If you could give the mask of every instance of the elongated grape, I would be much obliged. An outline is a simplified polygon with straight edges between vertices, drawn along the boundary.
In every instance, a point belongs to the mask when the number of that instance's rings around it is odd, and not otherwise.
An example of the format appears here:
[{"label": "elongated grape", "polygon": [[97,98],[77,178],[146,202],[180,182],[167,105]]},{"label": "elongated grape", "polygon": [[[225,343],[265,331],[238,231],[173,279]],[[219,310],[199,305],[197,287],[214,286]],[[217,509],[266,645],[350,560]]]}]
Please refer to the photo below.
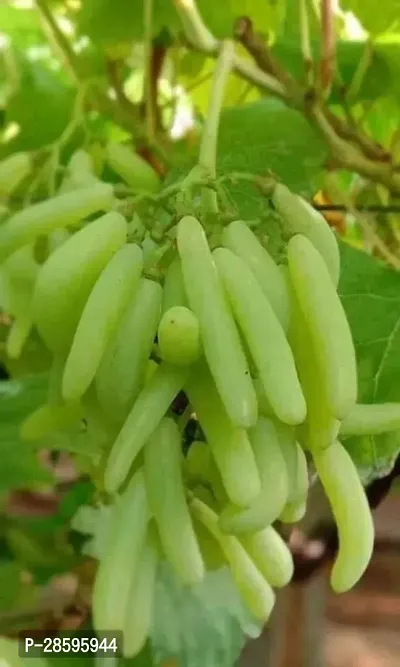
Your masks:
[{"label": "elongated grape", "polygon": [[320,370],[309,330],[299,306],[297,298],[292,288],[291,310],[292,314],[288,337],[294,354],[298,372],[307,405],[307,416],[305,421],[298,429],[298,437],[304,447],[311,451],[327,448],[336,439],[340,423],[333,415],[329,406],[326,392],[322,379],[323,375]]},{"label": "elongated grape", "polygon": [[210,372],[204,361],[200,361],[193,369],[185,388],[192,406],[199,420],[206,437],[222,479],[226,491],[230,499],[234,504],[245,507],[257,497],[261,490],[261,482],[254,455],[248,436],[245,430],[238,427],[230,420],[217,390]]},{"label": "elongated grape", "polygon": [[130,299],[136,290],[142,269],[142,253],[138,245],[128,244],[117,251],[98,279],[84,307],[72,344],[66,363],[63,377],[62,390],[63,397],[67,401],[78,400],[85,392],[93,380],[107,346],[117,327]]},{"label": "elongated grape", "polygon": [[30,155],[25,152],[18,152],[4,159],[0,163],[0,196],[8,196],[13,193],[15,189],[19,186],[29,173],[32,167],[32,163]]},{"label": "elongated grape", "polygon": [[243,260],[251,270],[269,301],[278,319],[285,331],[289,322],[290,305],[286,286],[281,274],[278,266],[268,252],[261,244],[255,235],[243,221],[238,220],[233,222],[224,229],[222,237],[222,244],[233,252]]},{"label": "elongated grape", "polygon": [[322,215],[311,206],[303,199],[297,195],[293,194],[285,185],[277,183],[275,187],[273,195],[273,202],[278,212],[282,217],[283,221],[292,233],[299,233],[305,235],[310,241],[323,258],[335,287],[337,286],[340,274],[340,256],[338,244],[334,233]]},{"label": "elongated grape", "polygon": [[127,223],[120,214],[112,212],[102,216],[73,235],[52,253],[42,267],[38,276],[33,298],[33,306],[34,320],[41,336],[49,348],[55,352],[66,350],[70,346],[84,306],[91,291],[101,272],[114,254],[126,242]]},{"label": "elongated grape", "polygon": [[143,470],[139,470],[132,479],[123,495],[117,499],[112,516],[106,550],[100,561],[94,584],[92,604],[93,622],[96,631],[119,631],[124,628],[130,597],[131,587],[136,575],[145,542],[149,515]]},{"label": "elongated grape", "polygon": [[257,418],[257,401],[248,366],[241,344],[239,335],[225,297],[202,226],[195,218],[186,215],[178,224],[177,236],[178,248],[181,259],[184,282],[189,304],[199,321],[203,350],[218,390],[230,419],[239,426],[246,428],[253,426]]},{"label": "elongated grape", "polygon": [[32,440],[44,438],[54,431],[63,429],[76,423],[83,417],[83,407],[78,403],[71,403],[57,406],[46,403],[40,406],[27,417],[21,425],[20,434],[21,438],[25,440]]},{"label": "elongated grape", "polygon": [[164,553],[178,576],[184,584],[193,585],[201,581],[204,576],[204,565],[192,523],[186,500],[182,474],[182,460],[180,432],[174,420],[170,418],[163,418],[144,447],[144,467],[147,493],[150,508],[154,516],[158,529]]},{"label": "elongated grape", "polygon": [[296,485],[298,461],[298,455],[296,439],[296,434],[293,428],[281,422],[274,420],[274,424],[280,448],[285,462],[288,481],[288,491],[287,502],[293,501],[296,497]]},{"label": "elongated grape", "polygon": [[33,241],[38,236],[48,234],[56,229],[75,225],[88,216],[97,212],[110,210],[114,204],[113,187],[105,183],[100,183],[82,189],[57,196],[35,204],[16,213],[7,220],[0,228],[0,261],[2,261],[13,252],[22,246]]},{"label": "elongated grape", "polygon": [[294,567],[293,559],[290,550],[280,535],[271,525],[262,530],[248,535],[242,536],[240,540],[245,549],[261,573],[270,584],[274,587],[284,587],[289,583],[293,575]]},{"label": "elongated grape", "polygon": [[26,314],[31,308],[33,288],[40,268],[34,257],[34,250],[32,245],[25,245],[14,253],[5,261],[1,267],[2,287],[2,307],[8,313],[14,316]]},{"label": "elongated grape", "polygon": [[2,306],[7,313],[13,315],[14,321],[9,332],[6,343],[6,352],[10,358],[18,358],[33,326],[32,297],[36,278],[40,267],[34,257],[33,245],[26,245],[15,252],[6,260],[1,268],[2,288]]},{"label": "elongated grape", "polygon": [[211,489],[212,495],[218,505],[225,505],[228,501],[224,487],[209,445],[202,441],[193,441],[185,458],[183,464],[183,469],[184,477],[188,480],[191,485],[201,485]]},{"label": "elongated grape", "polygon": [[120,143],[110,142],[106,149],[106,160],[111,168],[137,193],[155,193],[160,189],[161,183],[159,176],[151,166],[131,148]]},{"label": "elongated grape", "polygon": [[235,318],[245,337],[268,399],[275,413],[281,421],[290,424],[300,424],[306,416],[306,405],[297,373],[294,358],[285,334],[268,301],[251,271],[243,261],[228,249],[220,248],[213,252],[214,260],[230,301]]},{"label": "elongated grape", "polygon": [[308,468],[306,456],[300,445],[296,442],[296,451],[297,461],[295,478],[289,481],[290,494],[289,499],[279,517],[280,520],[285,523],[292,523],[300,520],[304,516],[306,509],[306,505],[309,483]]},{"label": "elongated grape", "polygon": [[148,531],[145,543],[138,560],[135,574],[130,588],[125,620],[123,628],[123,640],[124,656],[132,658],[140,652],[146,641],[152,626],[156,576],[158,561],[158,555],[156,542],[151,531]]},{"label": "elongated grape", "polygon": [[329,501],[337,525],[339,536],[339,551],[331,573],[331,584],[334,591],[339,592],[345,592],[354,586],[363,574],[371,558],[374,540],[374,528],[369,504],[356,468],[350,456],[340,442],[336,441],[332,446],[325,450],[314,454],[314,463],[319,477]]},{"label": "elongated grape", "polygon": [[291,238],[288,244],[288,256],[290,276],[299,304],[310,333],[310,338],[321,373],[321,377],[326,394],[329,408],[336,419],[343,419],[355,404],[357,397],[357,375],[355,351],[348,322],[343,308],[322,257],[306,237],[299,234]]},{"label": "elongated grape", "polygon": [[223,534],[220,530],[218,522],[218,517],[213,510],[197,498],[194,498],[191,503],[191,509],[193,514],[210,532],[218,542],[230,567],[234,581],[243,599],[254,616],[264,622],[268,620],[275,602],[275,596],[272,589],[237,538]]},{"label": "elongated grape", "polygon": [[187,306],[188,304],[183,279],[181,264],[179,257],[175,257],[169,266],[166,272],[163,288],[163,295],[162,312],[164,313],[171,308],[175,306]]},{"label": "elongated grape", "polygon": [[364,404],[356,404],[349,414],[340,424],[340,434],[344,436],[359,435],[378,434],[394,430],[400,429],[400,403],[388,403]]},{"label": "elongated grape", "polygon": [[17,316],[12,324],[7,337],[6,344],[6,353],[10,359],[16,359],[20,357],[23,347],[27,340],[31,331],[33,323],[31,312],[29,312]]},{"label": "elongated grape", "polygon": [[306,513],[307,507],[307,498],[303,499],[299,499],[298,501],[291,502],[287,504],[278,519],[283,523],[292,524],[297,523],[303,519]]},{"label": "elongated grape", "polygon": [[166,413],[172,401],[183,387],[188,377],[188,370],[183,367],[175,367],[163,362],[156,370],[148,382],[143,388],[139,394],[111,450],[106,467],[104,480],[106,490],[111,493],[117,490],[124,481],[133,462]]},{"label": "elongated grape", "polygon": [[67,165],[67,172],[60,187],[59,192],[60,194],[95,184],[98,180],[94,172],[93,160],[89,153],[82,149],[79,149],[73,153]]},{"label": "elongated grape", "polygon": [[103,409],[113,421],[121,423],[126,417],[145,381],[148,360],[156,333],[161,307],[162,289],[159,284],[141,277],[137,291],[133,295],[116,332],[115,336],[111,339],[96,375],[96,389],[99,401]]},{"label": "elongated grape", "polygon": [[186,365],[194,363],[200,354],[200,345],[199,324],[197,318],[192,311],[185,307],[181,306],[174,306],[164,313],[158,328],[158,342],[161,358],[170,363],[174,363],[178,365]]},{"label": "elongated grape", "polygon": [[288,495],[288,480],[285,460],[281,450],[275,426],[271,420],[260,417],[256,425],[249,433],[250,438],[261,480],[261,494],[245,509],[232,506],[225,507],[220,517],[220,525],[223,532],[237,534],[258,531],[275,521],[284,508]]}]

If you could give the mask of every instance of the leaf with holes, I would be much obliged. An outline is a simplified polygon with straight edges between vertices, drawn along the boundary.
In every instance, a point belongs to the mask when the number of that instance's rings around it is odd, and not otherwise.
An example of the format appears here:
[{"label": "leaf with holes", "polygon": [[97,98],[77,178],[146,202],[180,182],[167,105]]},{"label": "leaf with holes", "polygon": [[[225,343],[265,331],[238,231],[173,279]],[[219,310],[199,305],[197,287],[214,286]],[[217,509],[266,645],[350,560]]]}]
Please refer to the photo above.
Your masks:
[{"label": "leaf with holes", "polygon": [[[342,244],[342,271],[339,290],[351,327],[356,347],[359,379],[359,402],[374,403],[389,401],[400,401],[400,274],[364,253]],[[395,456],[400,450],[400,431],[387,434],[357,438],[347,438],[344,443],[359,467],[365,480],[385,475],[390,469]]]}]

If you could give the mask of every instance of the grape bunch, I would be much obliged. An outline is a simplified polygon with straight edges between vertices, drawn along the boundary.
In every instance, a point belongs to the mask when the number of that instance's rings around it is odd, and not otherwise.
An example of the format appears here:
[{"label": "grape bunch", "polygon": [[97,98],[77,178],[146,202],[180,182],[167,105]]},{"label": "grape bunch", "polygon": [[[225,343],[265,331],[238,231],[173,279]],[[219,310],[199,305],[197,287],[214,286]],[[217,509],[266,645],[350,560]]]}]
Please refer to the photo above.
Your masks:
[{"label": "grape bunch", "polygon": [[[271,202],[279,215],[287,244],[284,262],[278,265],[245,220],[229,221],[217,235],[192,215],[181,215],[171,226],[168,260],[155,275],[148,271],[146,255],[152,237],[146,229],[137,239],[138,217],[128,220],[121,212],[115,186],[102,180],[94,170],[90,155],[81,149],[72,156],[56,196],[10,213],[6,199],[25,180],[31,168],[29,156],[18,154],[0,164],[0,190],[6,203],[0,229],[2,306],[13,319],[6,345],[8,356],[18,358],[32,330],[38,334],[53,357],[47,400],[21,424],[21,438],[38,439],[77,423],[106,434],[95,477],[101,498],[111,509],[109,533],[100,558],[93,591],[93,620],[96,630],[123,630],[126,656],[138,654],[151,628],[157,566],[166,559],[183,583],[191,587],[202,581],[207,569],[228,564],[239,593],[256,619],[266,622],[274,606],[274,589],[288,585],[293,575],[293,556],[278,530],[279,522],[293,524],[306,514],[310,472],[315,470],[332,508],[339,535],[339,551],[330,576],[333,589],[340,593],[354,586],[367,567],[372,552],[374,533],[370,510],[359,475],[340,438],[400,429],[400,404],[357,405],[357,373],[355,352],[350,329],[337,292],[341,258],[336,237],[321,215],[282,184],[274,185]],[[159,192],[160,180],[150,166],[120,143],[106,148],[106,164],[135,194]],[[46,239],[45,254],[38,257],[38,244]]]}]

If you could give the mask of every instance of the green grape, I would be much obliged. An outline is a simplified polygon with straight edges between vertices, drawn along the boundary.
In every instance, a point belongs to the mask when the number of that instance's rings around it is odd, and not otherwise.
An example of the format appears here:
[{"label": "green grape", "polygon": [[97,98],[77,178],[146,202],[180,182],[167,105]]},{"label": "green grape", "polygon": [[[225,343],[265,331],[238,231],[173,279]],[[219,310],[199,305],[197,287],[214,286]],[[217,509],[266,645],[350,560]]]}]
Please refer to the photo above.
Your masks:
[{"label": "green grape", "polygon": [[159,365],[157,362],[151,359],[148,359],[146,367],[144,382],[144,384],[146,384],[150,381]]},{"label": "green grape", "polygon": [[162,312],[164,313],[171,308],[175,306],[188,306],[183,280],[181,264],[179,257],[175,257],[169,266],[166,272],[163,288],[163,295]]},{"label": "green grape", "polygon": [[346,418],[341,422],[339,433],[343,436],[379,434],[389,431],[400,429],[400,403],[389,403],[365,404],[356,404]]},{"label": "green grape", "polygon": [[45,438],[54,431],[64,429],[78,422],[83,418],[83,407],[78,403],[71,403],[63,405],[54,405],[46,403],[40,406],[30,414],[23,422],[20,429],[20,435],[23,440],[32,440]]},{"label": "green grape", "polygon": [[185,367],[175,367],[164,362],[156,370],[151,378],[141,391],[138,396],[111,450],[105,472],[104,484],[107,491],[111,493],[115,492],[123,483],[133,462],[166,413],[171,403],[187,381],[188,371]]},{"label": "green grape", "polygon": [[94,584],[92,606],[93,625],[97,631],[120,631],[125,625],[131,590],[139,565],[145,542],[148,523],[150,519],[143,471],[139,470],[132,479],[123,495],[118,498],[112,511],[112,519],[105,552],[100,561]]},{"label": "green grape", "polygon": [[200,354],[199,324],[197,318],[192,311],[185,307],[181,306],[174,306],[164,313],[158,327],[158,342],[160,354],[165,361],[179,365],[188,365],[194,363],[198,358]]},{"label": "green grape", "polygon": [[[309,485],[309,481],[307,460],[304,452],[299,444],[295,442],[296,458],[296,462],[292,469],[295,474],[293,477],[289,477],[289,494],[287,504],[278,518],[283,522],[288,523],[292,522],[291,517],[295,516],[297,521],[304,516]],[[301,508],[303,508],[303,514],[301,514]],[[289,464],[292,465],[292,460]]]},{"label": "green grape", "polygon": [[237,538],[223,534],[219,528],[217,514],[210,508],[197,498],[193,498],[191,505],[192,515],[205,526],[218,542],[230,567],[236,586],[246,604],[255,617],[264,622],[268,620],[275,602],[274,592]]},{"label": "green grape", "polygon": [[327,268],[335,287],[337,286],[340,274],[340,256],[338,244],[334,233],[322,215],[299,196],[294,194],[285,185],[277,183],[275,187],[273,195],[273,203],[292,234],[300,233],[307,237],[325,261]]},{"label": "green grape", "polygon": [[105,215],[88,224],[82,229],[74,234],[54,251],[40,269],[33,297],[33,306],[34,320],[40,334],[48,347],[54,352],[64,351],[68,349],[71,343],[85,304],[90,293],[101,272],[118,249],[126,242],[127,226],[125,219],[119,213],[113,212]]},{"label": "green grape", "polygon": [[0,163],[0,197],[6,197],[12,194],[15,189],[19,186],[29,173],[32,167],[32,163],[30,155],[25,152],[18,152],[4,159]]},{"label": "green grape", "polygon": [[291,238],[288,244],[288,256],[290,276],[299,304],[310,333],[310,341],[315,353],[317,363],[320,369],[322,382],[327,398],[329,408],[333,416],[342,420],[355,404],[357,396],[357,373],[355,352],[350,330],[343,307],[321,256],[311,243],[305,236],[299,234]]},{"label": "green grape", "polygon": [[276,417],[276,416],[266,395],[262,381],[258,376],[253,379],[253,384],[256,392],[258,404],[259,411],[263,416],[268,417]]},{"label": "green grape", "polygon": [[224,509],[220,517],[220,525],[223,532],[238,534],[258,531],[275,521],[284,508],[288,495],[288,481],[286,463],[281,450],[275,426],[272,421],[260,417],[257,424],[249,433],[250,438],[261,479],[261,494],[245,509],[229,506]]},{"label": "green grape", "polygon": [[103,409],[113,421],[121,423],[126,417],[145,381],[149,358],[156,333],[161,309],[162,288],[159,284],[145,278],[141,278],[138,287],[129,304],[114,336],[110,341],[102,360],[96,376],[96,388],[99,401]]},{"label": "green grape", "polygon": [[213,456],[222,479],[222,483],[231,502],[242,507],[246,507],[257,497],[261,490],[261,482],[254,455],[248,436],[245,430],[238,427],[230,420],[213,380],[211,374],[204,361],[199,361],[193,370],[185,388],[190,402],[198,418],[212,452]]},{"label": "green grape", "polygon": [[288,481],[288,491],[287,502],[290,502],[294,500],[296,496],[296,485],[298,461],[298,453],[295,430],[291,427],[274,419],[274,424],[280,448],[285,462]]},{"label": "green grape", "polygon": [[204,565],[190,515],[186,500],[182,474],[181,436],[178,428],[174,420],[170,418],[163,418],[144,447],[144,466],[146,486],[149,504],[157,525],[163,550],[168,560],[183,583],[189,585],[193,585],[200,582],[203,578],[205,573]]},{"label": "green grape", "polygon": [[229,298],[235,318],[245,337],[268,399],[275,413],[281,421],[292,425],[301,423],[306,415],[306,404],[298,377],[292,352],[284,332],[269,303],[252,272],[241,259],[225,248],[219,248],[213,252],[213,257]]},{"label": "green grape", "polygon": [[65,177],[59,189],[59,194],[69,192],[80,188],[92,185],[98,182],[98,180],[94,172],[93,161],[91,155],[82,149],[77,149],[72,155],[68,163]]},{"label": "green grape", "polygon": [[141,248],[134,244],[127,244],[118,250],[100,275],[85,305],[75,333],[71,348],[66,361],[62,384],[62,395],[66,401],[78,400],[85,392],[94,378],[106,348],[116,329],[131,297],[136,291],[143,265]]},{"label": "green grape", "polygon": [[303,519],[306,513],[307,507],[307,499],[300,499],[297,501],[287,503],[279,518],[282,523],[292,524],[297,523]]},{"label": "green grape", "polygon": [[106,149],[106,160],[111,168],[137,193],[154,193],[158,192],[161,186],[161,182],[159,176],[151,166],[131,148],[120,143],[110,142]]},{"label": "green grape", "polygon": [[36,278],[40,267],[34,257],[34,251],[32,245],[26,245],[14,253],[6,260],[1,268],[3,299],[2,305],[5,311],[12,315],[14,319],[6,343],[6,352],[10,358],[15,359],[19,357],[32,328],[33,323],[32,306],[32,297]]},{"label": "green grape", "polygon": [[282,278],[279,268],[268,252],[260,243],[256,236],[243,221],[238,220],[233,222],[224,229],[222,236],[222,244],[242,259],[251,270],[272,307],[284,330],[286,330],[289,321],[290,309],[289,299],[285,282]]},{"label": "green grape", "polygon": [[283,539],[279,534],[271,525],[260,531],[241,537],[240,541],[250,557],[266,580],[274,587],[284,587],[289,583],[293,575],[294,569],[293,559],[290,551]]},{"label": "green grape", "polygon": [[6,205],[0,201],[0,223],[1,223],[8,218],[11,212],[11,209]]},{"label": "green grape", "polygon": [[9,358],[14,359],[18,359],[28,338],[32,328],[32,316],[29,310],[24,314],[18,315],[12,324],[6,341],[6,352]]},{"label": "green grape", "polygon": [[307,405],[307,416],[305,422],[299,426],[297,431],[299,439],[305,448],[311,451],[327,448],[337,437],[340,422],[333,416],[328,404],[328,400],[319,367],[311,340],[311,336],[303,315],[300,309],[297,299],[292,289],[292,318],[288,337],[295,357],[297,368]]},{"label": "green grape", "polygon": [[350,456],[340,442],[337,441],[326,450],[314,453],[314,462],[317,472],[330,504],[337,526],[339,537],[339,552],[333,567],[331,575],[331,583],[333,590],[339,593],[347,591],[357,583],[368,565],[373,551],[374,535],[374,528],[369,504],[356,468]]},{"label": "green grape", "polygon": [[[226,561],[224,555],[218,542],[202,523],[193,516],[193,524],[196,536],[207,572],[214,570],[218,570],[226,566]],[[215,501],[210,491],[206,487],[202,486],[194,488],[194,494],[204,503],[214,509]]]},{"label": "green grape", "polygon": [[204,441],[193,441],[190,445],[189,450],[183,462],[183,471],[185,479],[192,485],[202,485],[210,490],[214,499],[218,505],[225,505],[228,500],[223,486],[222,481],[211,452],[211,448]]},{"label": "green grape", "polygon": [[257,419],[257,401],[248,366],[237,329],[225,297],[202,226],[194,217],[186,216],[179,221],[177,232],[178,249],[181,258],[184,283],[190,306],[199,320],[202,347],[218,390],[230,419],[240,427],[249,428],[255,424]]},{"label": "green grape", "polygon": [[135,574],[130,588],[125,620],[123,628],[123,648],[125,657],[132,658],[140,652],[144,645],[150,632],[153,619],[153,613],[157,567],[159,560],[156,541],[152,533],[150,524],[146,540],[138,560]]},{"label": "green grape", "polygon": [[114,204],[113,186],[103,183],[100,183],[48,199],[45,201],[34,204],[12,215],[0,228],[0,262],[19,248],[35,240],[38,236],[48,234],[57,229],[75,225],[90,215],[100,211],[106,211],[112,208]]},{"label": "green grape", "polygon": [[185,476],[193,482],[197,482],[199,483],[208,481],[208,474],[212,459],[211,450],[204,441],[193,441],[190,445],[189,449],[183,463],[183,468]]}]

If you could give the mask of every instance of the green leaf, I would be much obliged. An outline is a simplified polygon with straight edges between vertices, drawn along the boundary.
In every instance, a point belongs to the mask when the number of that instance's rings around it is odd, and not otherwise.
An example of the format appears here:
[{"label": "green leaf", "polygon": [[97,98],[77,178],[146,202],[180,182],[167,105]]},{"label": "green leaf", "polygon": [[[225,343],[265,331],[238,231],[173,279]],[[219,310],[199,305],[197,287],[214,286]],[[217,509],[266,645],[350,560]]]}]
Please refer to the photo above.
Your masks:
[{"label": "green leaf", "polygon": [[[400,45],[397,43],[381,45],[373,45],[358,41],[338,41],[336,49],[337,70],[340,75],[341,82],[346,86],[350,86],[366,48],[369,48],[369,65],[353,102],[359,102],[373,100],[387,95],[390,88],[395,86],[387,56],[388,51],[395,58],[400,56]],[[299,41],[280,40],[273,46],[272,53],[285,68],[299,81],[304,81],[304,64],[300,48]],[[330,103],[337,103],[342,101],[341,87],[337,81],[334,84],[329,100]],[[318,52],[318,42],[312,44],[313,54]]]},{"label": "green leaf", "polygon": [[[281,102],[271,99],[266,100],[236,108],[234,107],[222,111],[217,156],[217,168],[220,173],[227,173],[235,171],[245,171],[266,175],[270,171],[296,192],[309,196],[315,191],[326,155],[325,148],[319,137],[299,112],[288,108]],[[250,217],[259,215],[265,206],[265,202],[254,189],[246,184],[241,183],[235,187],[231,187],[229,191],[239,208],[241,214]]]},{"label": "green leaf", "polygon": [[1,33],[5,34],[14,44],[21,46],[26,49],[30,46],[32,46],[44,41],[44,35],[40,25],[38,13],[30,7],[16,7],[5,3],[0,6],[0,27]]},{"label": "green leaf", "polygon": [[[376,403],[387,401],[400,401],[400,273],[388,268],[382,263],[364,253],[342,244],[342,269],[339,290],[351,328],[356,348],[359,379],[359,402]],[[362,438],[350,438],[344,441],[366,480],[386,474],[392,464],[394,456],[400,449],[400,431],[392,433]]]},{"label": "green leaf", "polygon": [[51,474],[41,466],[35,452],[21,442],[19,436],[19,426],[21,422],[27,415],[32,410],[45,400],[47,389],[47,376],[34,376],[23,380],[10,380],[0,382],[0,456],[2,462],[0,468],[0,495],[9,490],[28,486],[33,487],[51,481]]},{"label": "green leaf", "polygon": [[382,0],[377,7],[376,0],[341,0],[341,8],[344,10],[352,11],[361,23],[365,29],[373,35],[376,35],[387,31],[396,29],[399,25],[400,9],[400,4],[398,0]]},{"label": "green leaf", "polygon": [[[78,24],[80,33],[88,36],[100,47],[108,50],[110,54],[119,50],[121,55],[129,55],[129,49],[133,41],[143,41],[144,28],[143,9],[143,0],[131,0],[127,2],[123,0],[86,0],[82,4],[82,8],[79,15]],[[161,0],[155,0],[153,10],[152,35],[156,37],[165,26],[175,30],[179,25],[178,17],[172,3]],[[124,46],[128,48],[124,53]]]},{"label": "green leaf", "polygon": [[[158,569],[156,586],[153,624],[150,636],[150,641],[154,662],[159,665],[173,657],[181,667],[231,667],[237,659],[245,641],[245,636],[256,637],[262,632],[259,623],[254,620],[241,600],[233,582],[230,572],[226,567],[207,572],[205,579],[202,583],[190,589],[182,585],[167,563],[162,561]],[[97,558],[101,557],[107,542],[112,516],[112,508],[108,506],[99,507],[81,506],[72,521],[72,529],[92,537],[84,546],[84,552]]]},{"label": "green leaf", "polygon": [[58,138],[69,122],[76,93],[74,89],[63,82],[61,74],[51,70],[44,62],[36,61],[31,61],[20,52],[17,59],[20,78],[18,88],[11,97],[6,109],[6,123],[15,122],[19,127],[19,132],[15,139],[7,144],[7,150],[10,152],[18,150],[33,150],[38,149]]},{"label": "green leaf", "polygon": [[182,586],[165,562],[160,568],[156,588],[155,618],[150,638],[155,663],[159,664],[173,657],[181,667],[232,667],[238,658],[245,641],[245,636],[258,637],[262,629],[253,620],[243,605],[235,589],[229,570],[225,568],[212,572],[208,572],[204,581],[192,589]]}]

